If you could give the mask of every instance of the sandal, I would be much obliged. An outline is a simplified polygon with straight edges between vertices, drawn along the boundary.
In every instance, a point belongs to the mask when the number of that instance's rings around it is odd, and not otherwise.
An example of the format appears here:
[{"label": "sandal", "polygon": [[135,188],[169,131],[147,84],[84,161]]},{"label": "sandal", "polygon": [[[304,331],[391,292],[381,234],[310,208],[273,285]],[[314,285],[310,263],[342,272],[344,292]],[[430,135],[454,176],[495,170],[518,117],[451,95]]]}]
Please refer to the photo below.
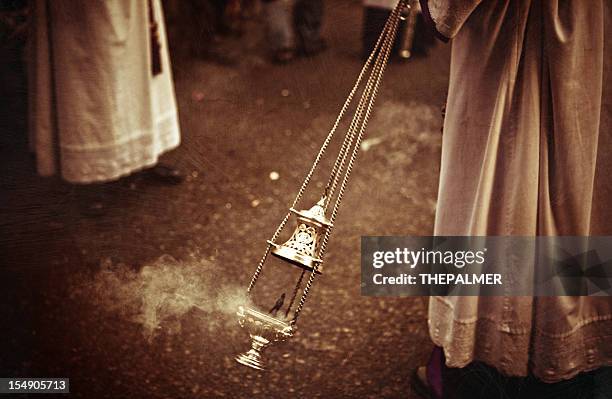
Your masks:
[{"label": "sandal", "polygon": [[156,180],[161,183],[172,185],[178,185],[184,181],[184,177],[182,173],[177,169],[162,164],[158,164],[148,170],[150,177]]}]

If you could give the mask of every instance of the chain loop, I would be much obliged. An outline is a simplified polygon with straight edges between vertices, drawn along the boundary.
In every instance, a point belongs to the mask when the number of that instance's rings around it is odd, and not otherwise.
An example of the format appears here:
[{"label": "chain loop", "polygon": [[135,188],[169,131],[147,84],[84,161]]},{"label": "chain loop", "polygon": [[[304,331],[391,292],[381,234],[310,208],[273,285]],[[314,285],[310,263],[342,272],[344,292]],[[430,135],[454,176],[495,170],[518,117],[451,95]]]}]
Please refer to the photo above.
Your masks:
[{"label": "chain loop", "polygon": [[[364,89],[354,117],[352,121],[333,169],[326,191],[326,208],[331,201],[343,169],[344,173],[337,197],[330,218],[331,225],[325,232],[319,252],[319,258],[323,260],[334,222],[337,216],[340,204],[343,198],[348,181],[356,160],[380,85],[391,51],[403,9],[407,6],[406,0],[400,0],[397,6],[393,11],[379,39],[378,45],[383,37],[382,47],[374,49],[368,60],[369,62],[378,51],[377,59]],[[306,284],[300,301],[294,313],[292,323],[296,323],[300,313],[304,305],[311,287],[314,281],[319,264],[315,264],[310,276]],[[351,158],[347,158],[349,150],[352,146]]]}]

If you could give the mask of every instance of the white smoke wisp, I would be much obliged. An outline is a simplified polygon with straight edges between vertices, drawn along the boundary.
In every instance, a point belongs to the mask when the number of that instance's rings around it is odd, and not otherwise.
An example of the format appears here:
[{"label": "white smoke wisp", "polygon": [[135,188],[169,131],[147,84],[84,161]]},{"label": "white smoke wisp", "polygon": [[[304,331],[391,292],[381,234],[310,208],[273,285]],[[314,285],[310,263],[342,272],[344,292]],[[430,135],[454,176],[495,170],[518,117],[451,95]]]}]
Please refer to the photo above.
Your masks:
[{"label": "white smoke wisp", "polygon": [[171,333],[180,331],[182,321],[188,314],[205,319],[204,325],[210,329],[220,328],[227,323],[235,324],[234,316],[239,306],[245,304],[247,300],[244,287],[239,287],[223,284],[218,275],[219,270],[209,261],[201,260],[179,261],[166,255],[136,270],[122,263],[114,264],[109,260],[103,261],[100,269],[92,279],[78,285],[72,292],[100,309],[136,323],[142,326],[143,334],[150,342],[161,327]]}]

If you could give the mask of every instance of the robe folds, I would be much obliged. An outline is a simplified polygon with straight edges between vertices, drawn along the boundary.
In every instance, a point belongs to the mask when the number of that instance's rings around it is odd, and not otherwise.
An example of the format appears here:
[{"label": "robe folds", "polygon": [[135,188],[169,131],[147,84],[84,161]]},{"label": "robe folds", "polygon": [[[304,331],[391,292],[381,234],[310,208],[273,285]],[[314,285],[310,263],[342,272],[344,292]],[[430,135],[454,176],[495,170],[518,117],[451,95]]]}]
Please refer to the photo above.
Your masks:
[{"label": "robe folds", "polygon": [[[435,235],[560,236],[612,235],[612,104],[611,85],[612,3],[606,0],[421,0],[422,11],[435,27],[440,38],[452,39],[451,71],[444,126],[439,189],[435,226]],[[509,376],[533,375],[545,382],[554,382],[570,378],[581,372],[612,365],[612,297],[431,297],[429,311],[429,330],[433,342],[444,349],[448,367],[463,367],[473,361],[483,361]]]},{"label": "robe folds", "polygon": [[[31,30],[29,38],[29,124],[31,148],[36,155],[38,174],[45,176],[60,173],[65,180],[74,183],[87,183],[109,181],[155,164],[159,155],[179,145],[180,137],[175,97],[160,0],[114,0],[100,1],[78,0],[31,0]],[[151,19],[157,24],[161,73],[154,75],[152,65],[154,58],[151,48]]]}]

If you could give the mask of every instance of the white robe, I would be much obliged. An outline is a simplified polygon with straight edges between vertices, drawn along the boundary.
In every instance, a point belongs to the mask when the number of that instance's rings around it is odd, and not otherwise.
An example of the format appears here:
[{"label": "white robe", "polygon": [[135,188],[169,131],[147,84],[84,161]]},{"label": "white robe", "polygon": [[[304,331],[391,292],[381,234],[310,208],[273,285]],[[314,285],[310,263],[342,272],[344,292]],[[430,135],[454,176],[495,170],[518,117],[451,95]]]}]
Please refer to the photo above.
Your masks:
[{"label": "white robe", "polygon": [[162,73],[153,77],[151,70],[150,31],[148,2],[143,0],[115,0],[99,1],[77,0],[33,0],[32,5],[32,29],[29,46],[29,97],[30,145],[36,155],[38,173],[44,176],[54,175],[59,169],[64,180],[75,183],[87,183],[109,181],[153,165],[157,162],[159,155],[178,146],[180,139],[177,111],[160,0],[152,0],[161,46]]},{"label": "white robe", "polygon": [[[548,0],[421,0],[425,16],[430,15],[440,35],[453,39],[449,90],[444,127],[439,191],[435,228],[435,235],[612,235],[612,156],[612,56],[612,6],[608,0],[574,1]],[[612,364],[612,297],[431,297],[429,313],[430,334],[435,344],[444,348],[448,367],[462,367],[475,360],[483,361],[508,375],[521,376],[531,374],[548,383],[568,379],[581,372]]]}]

